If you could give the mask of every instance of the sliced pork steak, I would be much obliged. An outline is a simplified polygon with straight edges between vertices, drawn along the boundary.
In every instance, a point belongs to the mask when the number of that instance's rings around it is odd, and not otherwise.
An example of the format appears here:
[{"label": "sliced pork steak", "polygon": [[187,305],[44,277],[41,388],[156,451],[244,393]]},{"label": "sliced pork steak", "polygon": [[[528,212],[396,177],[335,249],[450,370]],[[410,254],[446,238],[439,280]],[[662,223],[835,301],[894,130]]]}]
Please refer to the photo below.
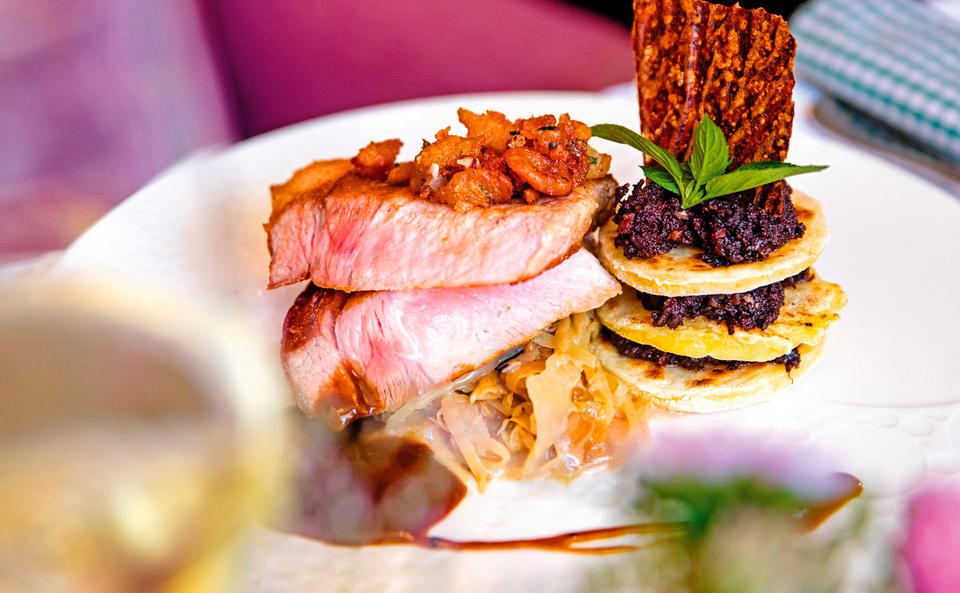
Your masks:
[{"label": "sliced pork steak", "polygon": [[620,292],[620,286],[590,253],[581,249],[564,262],[531,279],[515,284],[489,286],[348,294],[309,285],[286,315],[282,339],[283,365],[300,406],[308,416],[323,418],[340,428],[353,419],[395,408],[414,396],[480,366],[510,348],[527,341],[548,325],[573,313],[596,308]]},{"label": "sliced pork steak", "polygon": [[410,188],[346,173],[327,190],[328,177],[323,178],[323,187],[310,189],[300,179],[292,199],[283,189],[295,180],[273,189],[285,197],[274,200],[275,209],[266,227],[271,258],[269,284],[272,288],[311,278],[318,286],[346,291],[389,290],[490,285],[512,283],[532,278],[577,250],[586,232],[611,210],[616,184],[612,177],[586,181],[566,197],[544,199],[535,204],[511,203],[459,212],[447,205],[416,198]]}]

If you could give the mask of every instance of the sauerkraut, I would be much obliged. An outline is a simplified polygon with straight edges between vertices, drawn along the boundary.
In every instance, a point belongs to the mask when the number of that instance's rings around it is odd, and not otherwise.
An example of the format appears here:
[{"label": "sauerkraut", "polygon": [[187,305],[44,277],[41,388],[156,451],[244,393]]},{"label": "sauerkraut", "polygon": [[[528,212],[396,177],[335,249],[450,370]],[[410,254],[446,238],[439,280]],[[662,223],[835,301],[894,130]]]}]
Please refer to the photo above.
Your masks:
[{"label": "sauerkraut", "polygon": [[589,345],[600,330],[600,324],[591,313],[577,313],[558,322],[523,346],[454,382],[406,403],[387,420],[387,430],[395,434],[412,436],[429,444],[440,460],[463,479],[474,478],[482,491],[492,478],[503,476],[522,480],[547,476],[567,478],[615,464],[626,447],[646,437],[648,404],[641,397],[604,370]]}]

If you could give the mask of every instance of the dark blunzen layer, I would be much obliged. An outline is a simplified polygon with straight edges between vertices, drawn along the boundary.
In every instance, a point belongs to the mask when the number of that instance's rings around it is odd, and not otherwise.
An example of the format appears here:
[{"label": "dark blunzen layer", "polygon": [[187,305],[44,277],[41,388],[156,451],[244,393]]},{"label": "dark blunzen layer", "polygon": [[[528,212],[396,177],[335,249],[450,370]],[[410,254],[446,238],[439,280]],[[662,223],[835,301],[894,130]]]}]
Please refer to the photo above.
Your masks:
[{"label": "dark blunzen layer", "polygon": [[750,364],[783,364],[786,372],[789,372],[800,365],[800,355],[796,348],[788,353],[769,361],[763,362],[734,361],[720,360],[709,357],[694,358],[667,353],[647,345],[640,344],[631,341],[604,327],[604,335],[617,349],[620,354],[627,357],[645,360],[661,366],[678,366],[690,370],[700,370],[710,367],[720,367],[732,370]]},{"label": "dark blunzen layer", "polygon": [[617,207],[614,219],[618,226],[618,235],[615,242],[628,258],[646,258],[661,254],[682,245],[701,249],[700,259],[715,267],[763,260],[771,253],[789,241],[802,236],[806,227],[798,220],[791,198],[791,188],[786,182],[776,182],[762,196],[754,189],[713,199],[687,210],[681,208],[679,197],[649,180],[636,183],[631,192],[627,184],[618,189]]},{"label": "dark blunzen layer", "polygon": [[784,303],[784,290],[798,283],[808,281],[811,277],[808,269],[790,278],[743,293],[676,297],[667,297],[638,292],[638,296],[646,309],[652,312],[653,326],[666,326],[674,330],[681,325],[685,319],[691,319],[702,315],[718,323],[726,324],[730,335],[739,327],[748,331],[754,329],[765,329],[775,322]]}]

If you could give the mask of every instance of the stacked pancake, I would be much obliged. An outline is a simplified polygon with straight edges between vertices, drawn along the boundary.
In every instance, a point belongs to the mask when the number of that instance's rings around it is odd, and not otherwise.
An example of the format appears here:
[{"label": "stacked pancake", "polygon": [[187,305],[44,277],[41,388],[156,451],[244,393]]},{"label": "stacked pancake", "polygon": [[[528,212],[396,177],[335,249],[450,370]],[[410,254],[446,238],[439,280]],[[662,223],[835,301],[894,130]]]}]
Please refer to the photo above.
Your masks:
[{"label": "stacked pancake", "polygon": [[588,147],[589,128],[565,115],[510,121],[495,111],[481,115],[459,110],[468,134],[456,137],[441,129],[435,142],[426,144],[413,162],[395,163],[401,144],[396,139],[370,144],[354,158],[317,162],[296,172],[288,182],[272,188],[274,210],[267,225],[271,287],[311,280],[288,313],[283,327],[282,362],[299,406],[309,416],[322,418],[338,429],[355,419],[395,409],[418,395],[429,392],[523,344],[559,319],[596,308],[620,292],[620,285],[580,243],[585,235],[609,215],[617,183],[606,173],[610,159]]},{"label": "stacked pancake", "polygon": [[[594,346],[606,369],[662,407],[674,410],[704,412],[741,406],[770,396],[805,375],[824,354],[825,332],[847,300],[839,287],[821,279],[811,267],[828,241],[827,226],[819,202],[780,181],[681,209],[679,198],[648,178],[630,191],[623,187],[614,218],[599,231],[598,251],[603,264],[626,285],[623,294],[602,306],[597,313],[605,328]],[[695,126],[706,116],[716,122],[729,142],[730,168],[759,161],[785,160],[793,117],[792,97],[794,41],[784,20],[763,11],[714,5],[698,0],[636,0],[634,30],[642,135],[681,159],[690,158]]]}]

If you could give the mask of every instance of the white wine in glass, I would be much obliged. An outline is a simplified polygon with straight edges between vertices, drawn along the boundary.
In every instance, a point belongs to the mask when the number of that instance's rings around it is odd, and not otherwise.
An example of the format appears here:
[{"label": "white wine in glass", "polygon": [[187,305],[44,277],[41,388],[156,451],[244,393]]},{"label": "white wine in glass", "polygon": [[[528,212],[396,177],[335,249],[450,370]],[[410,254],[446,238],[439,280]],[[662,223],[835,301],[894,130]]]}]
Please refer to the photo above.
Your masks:
[{"label": "white wine in glass", "polygon": [[274,350],[240,318],[216,303],[183,302],[114,284],[85,282],[76,284],[41,284],[18,289],[0,288],[0,592],[217,591],[227,586],[237,544],[246,529],[283,500],[285,476],[283,406],[288,396]]}]

